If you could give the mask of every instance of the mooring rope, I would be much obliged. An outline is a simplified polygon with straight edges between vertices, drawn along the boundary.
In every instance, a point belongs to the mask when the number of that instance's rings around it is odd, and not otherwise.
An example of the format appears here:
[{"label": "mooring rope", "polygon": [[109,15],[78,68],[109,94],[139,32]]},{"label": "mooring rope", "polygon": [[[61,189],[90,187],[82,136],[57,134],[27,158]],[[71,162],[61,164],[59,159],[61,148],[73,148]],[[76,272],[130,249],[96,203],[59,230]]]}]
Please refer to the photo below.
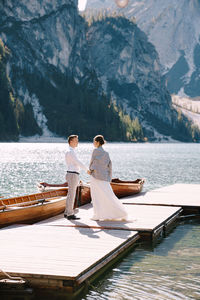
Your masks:
[{"label": "mooring rope", "polygon": [[26,281],[21,277],[15,277],[11,276],[6,272],[1,269],[0,268],[0,273],[3,273],[7,278],[1,280],[6,280],[8,278],[15,281],[16,279],[16,281],[20,280],[21,283],[24,283]]}]

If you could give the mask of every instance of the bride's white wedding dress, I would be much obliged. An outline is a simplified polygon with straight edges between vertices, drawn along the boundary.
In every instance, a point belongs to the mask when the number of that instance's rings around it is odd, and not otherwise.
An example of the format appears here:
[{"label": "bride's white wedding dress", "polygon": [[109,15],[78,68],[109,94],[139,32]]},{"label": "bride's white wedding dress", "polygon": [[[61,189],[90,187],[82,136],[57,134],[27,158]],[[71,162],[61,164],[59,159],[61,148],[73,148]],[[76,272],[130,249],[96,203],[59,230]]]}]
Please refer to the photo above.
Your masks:
[{"label": "bride's white wedding dress", "polygon": [[90,188],[93,207],[94,211],[93,220],[127,220],[127,213],[123,205],[115,195],[111,187],[110,183],[112,176],[112,164],[108,153],[100,146],[93,151],[90,163],[91,179]]},{"label": "bride's white wedding dress", "polygon": [[92,218],[94,220],[100,220],[98,221],[107,220],[127,220],[128,215],[123,205],[120,201],[115,195],[113,191],[109,182],[107,181],[99,180],[91,176],[91,181],[90,185],[92,202],[93,206],[94,214]]}]

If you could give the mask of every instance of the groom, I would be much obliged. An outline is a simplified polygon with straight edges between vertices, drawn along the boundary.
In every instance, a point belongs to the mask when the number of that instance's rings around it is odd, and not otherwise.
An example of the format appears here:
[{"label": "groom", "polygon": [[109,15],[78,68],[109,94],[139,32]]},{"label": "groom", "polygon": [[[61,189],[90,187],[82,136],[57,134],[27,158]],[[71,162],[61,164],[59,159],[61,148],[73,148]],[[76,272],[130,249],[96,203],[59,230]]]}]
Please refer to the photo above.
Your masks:
[{"label": "groom", "polygon": [[79,181],[79,173],[80,169],[84,169],[87,173],[88,170],[86,166],[80,162],[76,156],[74,149],[78,146],[78,136],[76,135],[70,135],[68,138],[68,142],[69,146],[67,151],[65,155],[65,158],[67,166],[67,170],[66,179],[68,183],[68,192],[66,200],[66,208],[64,213],[64,217],[70,220],[76,220],[81,219],[75,216],[74,205],[76,193],[76,191]]}]

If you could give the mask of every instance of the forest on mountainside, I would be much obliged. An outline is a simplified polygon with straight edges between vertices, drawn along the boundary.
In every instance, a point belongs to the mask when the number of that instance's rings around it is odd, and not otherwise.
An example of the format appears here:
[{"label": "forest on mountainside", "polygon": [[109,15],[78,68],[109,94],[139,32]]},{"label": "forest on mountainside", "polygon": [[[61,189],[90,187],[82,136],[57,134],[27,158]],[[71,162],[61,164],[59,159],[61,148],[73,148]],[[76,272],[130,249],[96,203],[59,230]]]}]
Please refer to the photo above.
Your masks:
[{"label": "forest on mountainside", "polygon": [[[39,74],[23,74],[27,86],[30,92],[36,95],[36,97],[40,99],[40,103],[43,107],[43,111],[47,119],[47,125],[50,131],[54,132],[59,136],[67,136],[74,132],[78,134],[81,140],[87,141],[92,139],[97,133],[102,133],[109,141],[143,141],[144,137],[142,129],[137,119],[132,120],[128,115],[124,113],[122,109],[112,102],[103,92],[99,93],[98,90],[98,82],[97,78],[89,79],[96,83],[93,87],[86,81],[82,84],[77,84],[71,76],[58,73],[54,68],[48,72],[48,81],[44,77],[40,77]],[[95,73],[90,75],[95,77]],[[54,81],[54,85],[50,84]]]},{"label": "forest on mountainside", "polygon": [[[144,137],[143,132],[138,120],[133,120],[127,115],[104,95],[98,95],[98,90],[96,85],[94,89],[88,88],[87,81],[82,85],[76,84],[74,80],[71,76],[62,75],[55,70],[49,70],[49,77],[56,83],[56,87],[51,84],[49,80],[46,80],[38,74],[29,74],[24,71],[23,76],[30,92],[39,98],[45,114],[47,118],[48,129],[60,136],[66,136],[74,132],[79,134],[81,140],[91,140],[96,133],[104,134],[107,139],[115,141],[143,141]],[[34,118],[32,107],[30,103],[23,105],[21,101],[15,97],[11,82],[6,71],[6,65],[8,61],[10,53],[8,49],[0,39],[0,140],[5,141],[14,140],[18,140],[20,134],[26,136],[37,134],[42,134],[41,130],[38,126]],[[94,78],[93,81],[99,82]]]}]

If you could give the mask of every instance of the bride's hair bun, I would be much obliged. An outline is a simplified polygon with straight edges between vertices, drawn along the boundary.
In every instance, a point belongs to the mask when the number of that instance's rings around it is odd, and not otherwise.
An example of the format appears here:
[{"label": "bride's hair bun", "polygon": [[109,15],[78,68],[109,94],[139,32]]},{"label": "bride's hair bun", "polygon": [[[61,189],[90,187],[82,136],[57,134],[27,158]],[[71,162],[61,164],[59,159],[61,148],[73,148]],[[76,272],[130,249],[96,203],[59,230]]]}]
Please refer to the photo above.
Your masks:
[{"label": "bride's hair bun", "polygon": [[98,135],[94,137],[94,141],[101,143],[99,144],[101,145],[105,144],[105,141],[103,136],[102,135]]}]

